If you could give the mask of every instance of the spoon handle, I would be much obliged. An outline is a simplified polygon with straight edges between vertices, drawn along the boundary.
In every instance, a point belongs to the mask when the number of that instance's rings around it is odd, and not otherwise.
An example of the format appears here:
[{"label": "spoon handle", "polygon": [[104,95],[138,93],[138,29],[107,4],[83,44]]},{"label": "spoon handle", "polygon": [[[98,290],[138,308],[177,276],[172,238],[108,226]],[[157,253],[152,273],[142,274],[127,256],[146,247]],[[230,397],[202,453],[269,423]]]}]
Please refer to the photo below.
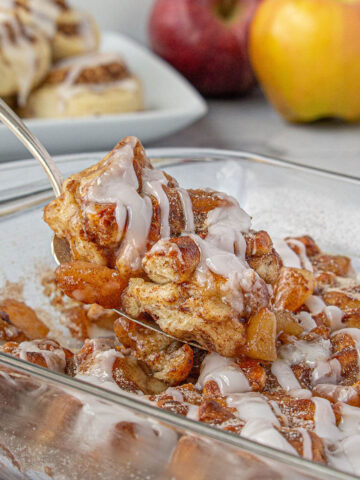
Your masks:
[{"label": "spoon handle", "polygon": [[36,160],[38,160],[48,177],[55,194],[58,197],[61,193],[61,187],[63,180],[61,173],[49,154],[45,148],[35,136],[30,131],[24,123],[12,109],[0,98],[0,119],[14,134],[23,144]]}]

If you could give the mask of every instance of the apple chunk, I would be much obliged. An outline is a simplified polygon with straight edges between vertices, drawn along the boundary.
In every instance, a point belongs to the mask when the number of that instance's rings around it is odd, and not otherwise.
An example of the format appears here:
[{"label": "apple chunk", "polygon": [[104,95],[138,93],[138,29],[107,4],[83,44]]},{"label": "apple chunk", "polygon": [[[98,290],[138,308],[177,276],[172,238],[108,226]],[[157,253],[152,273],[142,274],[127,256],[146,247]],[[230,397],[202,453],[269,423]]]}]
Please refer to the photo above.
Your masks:
[{"label": "apple chunk", "polygon": [[250,318],[247,329],[247,343],[246,352],[249,357],[261,360],[270,361],[275,361],[277,357],[275,341],[276,343],[276,318],[275,314],[265,307]]}]

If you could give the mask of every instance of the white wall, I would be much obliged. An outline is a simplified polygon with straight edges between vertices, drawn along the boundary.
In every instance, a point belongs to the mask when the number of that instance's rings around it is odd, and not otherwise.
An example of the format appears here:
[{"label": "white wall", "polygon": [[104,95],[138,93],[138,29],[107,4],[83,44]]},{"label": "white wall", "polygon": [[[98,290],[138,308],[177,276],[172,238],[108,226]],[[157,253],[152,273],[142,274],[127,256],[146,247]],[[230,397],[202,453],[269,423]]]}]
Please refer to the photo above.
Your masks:
[{"label": "white wall", "polygon": [[147,21],[150,10],[155,0],[70,0],[70,4],[77,8],[91,12],[97,20],[102,29],[107,29],[116,30],[128,35],[137,40],[143,43],[147,43]]}]

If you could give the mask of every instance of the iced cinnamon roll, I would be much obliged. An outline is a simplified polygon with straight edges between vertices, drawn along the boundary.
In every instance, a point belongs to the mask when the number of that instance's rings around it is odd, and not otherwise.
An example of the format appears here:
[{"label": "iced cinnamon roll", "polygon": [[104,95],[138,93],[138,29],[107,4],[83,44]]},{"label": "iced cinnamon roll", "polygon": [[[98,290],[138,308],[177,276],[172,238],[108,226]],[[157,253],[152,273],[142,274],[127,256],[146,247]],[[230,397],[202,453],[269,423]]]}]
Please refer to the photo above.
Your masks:
[{"label": "iced cinnamon roll", "polygon": [[23,24],[31,26],[48,39],[51,45],[53,60],[59,60],[71,56],[79,55],[95,51],[97,50],[99,43],[99,32],[96,24],[92,16],[84,12],[80,12],[69,7],[67,3],[63,0],[0,0],[0,6],[9,9]]},{"label": "iced cinnamon roll", "polygon": [[30,91],[40,83],[49,71],[51,58],[51,53],[49,44],[46,38],[40,32],[28,25],[23,24],[11,11],[0,6],[0,96],[9,97],[16,95],[19,106],[24,106]]},{"label": "iced cinnamon roll", "polygon": [[59,60],[68,57],[80,55],[96,51],[99,47],[100,35],[96,22],[90,14],[71,9],[67,9],[61,13],[57,21],[57,26],[55,35],[52,40],[53,56],[54,60]]},{"label": "iced cinnamon roll", "polygon": [[139,79],[130,72],[120,55],[116,53],[98,53],[64,60],[56,65],[45,80],[44,84],[32,93],[25,108],[21,110],[21,114],[26,117],[45,118],[77,117],[93,115],[131,112],[142,109],[143,105],[142,87]]}]

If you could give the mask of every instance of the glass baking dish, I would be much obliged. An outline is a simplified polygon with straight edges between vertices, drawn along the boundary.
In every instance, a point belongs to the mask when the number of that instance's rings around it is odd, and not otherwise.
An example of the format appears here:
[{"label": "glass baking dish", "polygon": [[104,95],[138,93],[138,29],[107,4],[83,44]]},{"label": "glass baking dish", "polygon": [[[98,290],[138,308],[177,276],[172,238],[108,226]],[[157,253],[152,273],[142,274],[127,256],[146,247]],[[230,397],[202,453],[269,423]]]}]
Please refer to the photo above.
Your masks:
[{"label": "glass baking dish", "polygon": [[[5,480],[16,479],[169,479],[181,480],[204,479],[349,479],[358,477],[288,454],[155,407],[139,397],[106,390],[10,357],[0,353],[0,477]],[[147,151],[155,164],[164,168],[185,187],[209,187],[232,194],[252,216],[254,229],[264,229],[275,236],[311,234],[325,251],[351,255],[356,270],[360,272],[360,180],[296,165],[262,156],[246,153],[199,149],[155,149]],[[35,161],[28,160],[0,165],[0,297],[19,296],[37,311],[39,317],[53,329],[59,327],[59,313],[53,310],[42,290],[41,273],[55,267],[50,250],[51,232],[42,220],[42,205],[53,196],[42,171]],[[101,158],[103,153],[58,157],[57,163],[65,176],[85,168]]]}]

